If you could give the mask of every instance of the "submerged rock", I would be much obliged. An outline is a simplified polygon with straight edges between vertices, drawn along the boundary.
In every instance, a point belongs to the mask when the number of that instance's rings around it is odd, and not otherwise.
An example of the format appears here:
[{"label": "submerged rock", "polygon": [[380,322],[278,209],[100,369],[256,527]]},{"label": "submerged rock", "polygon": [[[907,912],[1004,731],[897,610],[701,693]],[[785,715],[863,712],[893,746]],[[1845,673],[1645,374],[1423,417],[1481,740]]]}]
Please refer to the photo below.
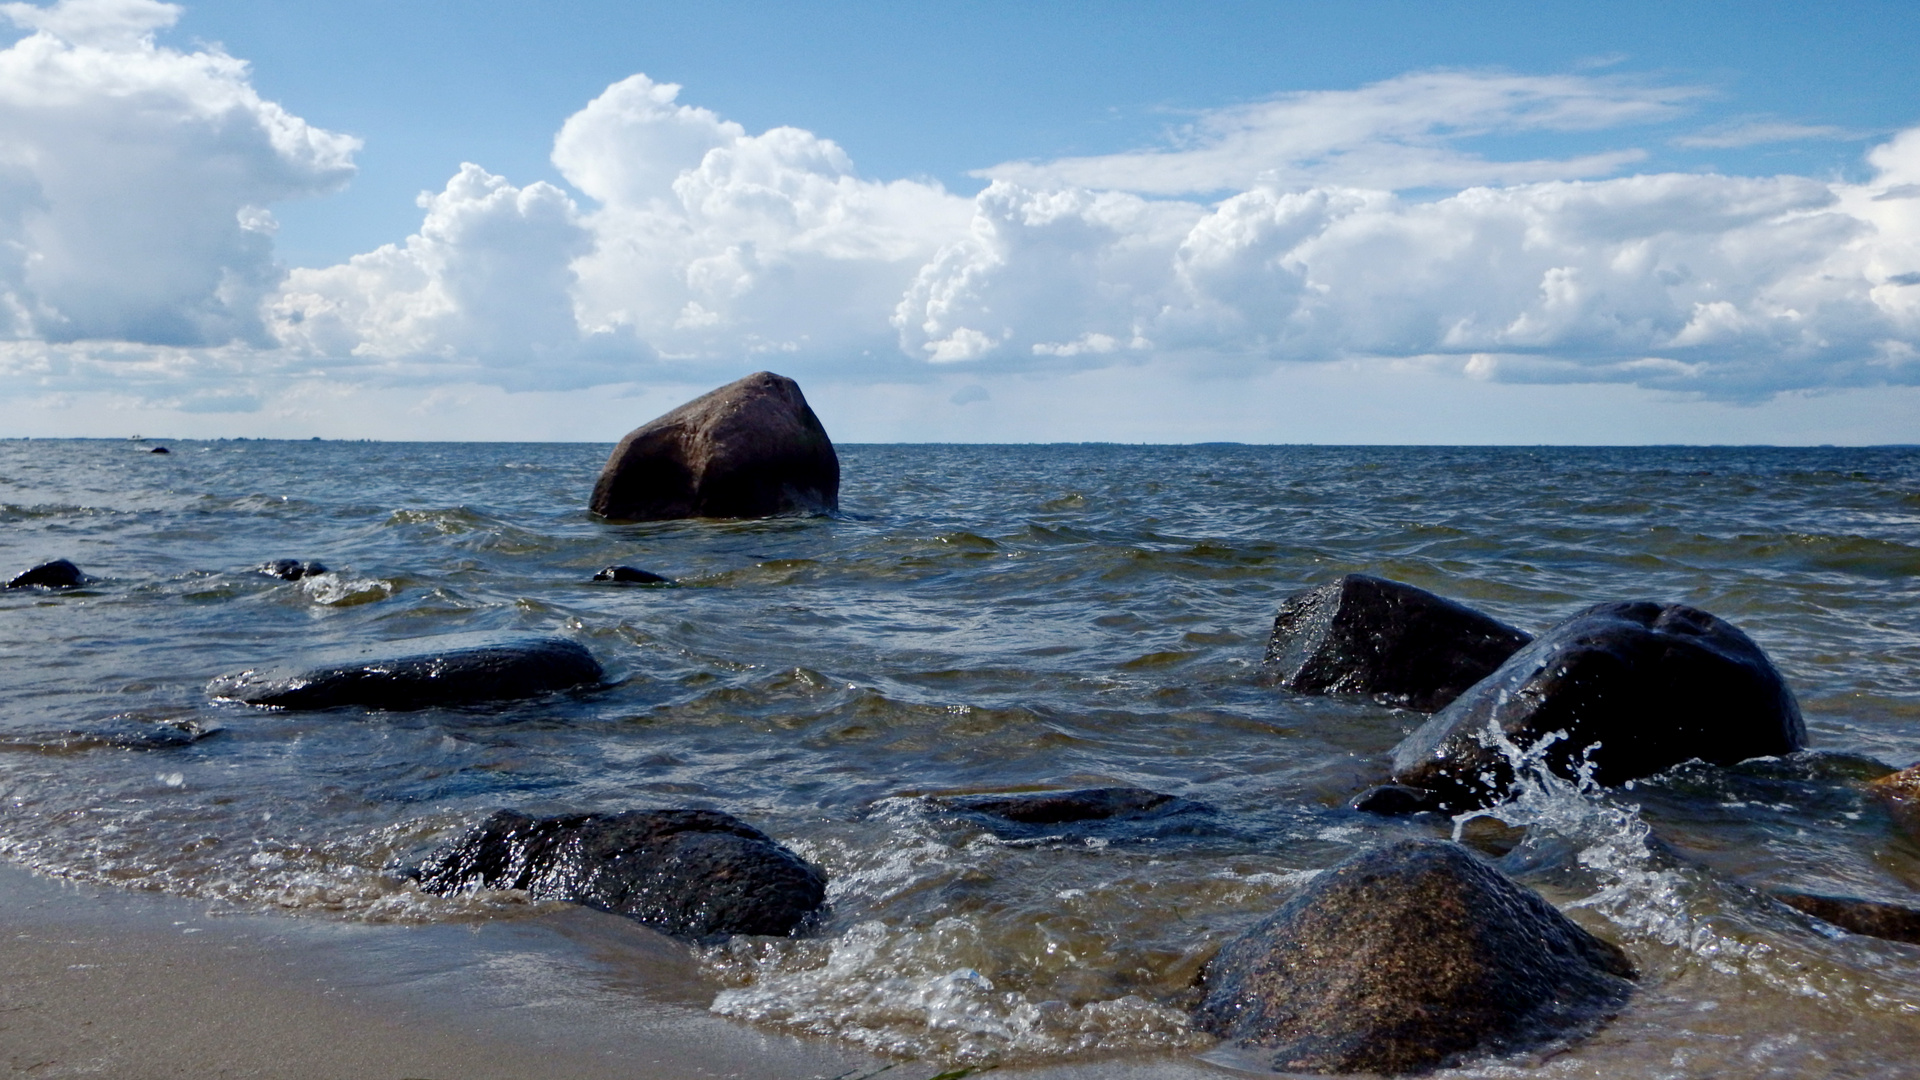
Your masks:
[{"label": "submerged rock", "polygon": [[1211,812],[1211,807],[1178,797],[1135,787],[1111,787],[1058,792],[1000,795],[948,796],[935,798],[934,802],[943,808],[979,814],[1024,824],[1048,825],[1096,820],[1132,820],[1198,811]]},{"label": "submerged rock", "polygon": [[1891,903],[1775,890],[1773,896],[1790,907],[1852,933],[1920,945],[1920,910]]},{"label": "submerged rock", "polygon": [[697,939],[723,934],[788,935],[803,927],[824,905],[826,878],[822,872],[757,829],[729,815],[713,811],[675,809],[538,818],[511,810],[497,811],[476,830],[430,859],[416,873],[421,889],[443,894],[471,888],[519,889],[536,898],[569,901],[624,915],[670,935]]},{"label": "submerged rock", "polygon": [[90,580],[76,565],[64,558],[34,566],[11,579],[5,586],[10,589],[29,588],[63,589],[77,587]]},{"label": "submerged rock", "polygon": [[1471,608],[1410,585],[1362,574],[1348,574],[1333,582],[1289,597],[1279,608],[1264,659],[1285,687],[1302,693],[1363,695],[1388,704],[1424,711],[1438,710],[1495,669],[1531,640],[1528,634]]},{"label": "submerged rock", "polygon": [[384,709],[406,709],[518,699],[600,682],[604,673],[589,650],[565,638],[462,634],[382,644],[300,665],[249,669],[215,678],[207,688],[214,698],[298,710],[354,706]]},{"label": "submerged rock", "polygon": [[1511,881],[1464,848],[1444,841],[1407,840],[1364,852],[1324,872],[1273,915],[1224,948],[1205,970],[1206,996],[1194,1014],[1197,1027],[1244,1047],[1270,1050],[1275,1071],[1408,1073],[1432,1070],[1470,1057],[1515,1052],[1583,1032],[1618,1009],[1630,995],[1634,970],[1622,951],[1572,923],[1539,895]]},{"label": "submerged rock", "polygon": [[308,577],[314,577],[328,572],[328,567],[316,561],[302,561],[290,559],[280,559],[267,562],[255,568],[256,572],[285,581],[293,581]]},{"label": "submerged rock", "polygon": [[1392,816],[1438,811],[1443,808],[1434,792],[1399,784],[1385,784],[1366,789],[1349,799],[1347,805],[1351,809],[1369,813]]},{"label": "submerged rock", "polygon": [[629,584],[672,584],[670,580],[654,573],[623,565],[608,566],[593,575],[593,581]]},{"label": "submerged rock", "polygon": [[1608,786],[1651,775],[1696,757],[1718,766],[1793,752],[1805,746],[1805,728],[1794,696],[1763,651],[1737,628],[1698,608],[1643,602],[1598,604],[1555,626],[1408,736],[1393,752],[1393,780],[1434,792],[1448,809],[1464,809],[1496,800],[1512,781],[1512,765],[1500,748],[1485,741],[1492,726],[1523,751],[1561,733],[1541,754],[1546,765],[1562,776],[1573,776],[1581,759],[1590,759],[1597,782]]},{"label": "submerged rock", "polygon": [[1214,806],[1137,787],[1112,787],[1094,789],[1000,795],[935,796],[926,801],[932,808],[969,817],[1003,840],[1033,844],[1094,838],[1109,842],[1125,842],[1148,839],[1221,833]]},{"label": "submerged rock", "polygon": [[594,488],[589,509],[602,516],[622,520],[657,520],[696,517],[747,518],[792,513],[821,513],[836,510],[840,478],[839,461],[829,438],[793,380],[761,371],[710,392],[629,433],[613,451]]}]

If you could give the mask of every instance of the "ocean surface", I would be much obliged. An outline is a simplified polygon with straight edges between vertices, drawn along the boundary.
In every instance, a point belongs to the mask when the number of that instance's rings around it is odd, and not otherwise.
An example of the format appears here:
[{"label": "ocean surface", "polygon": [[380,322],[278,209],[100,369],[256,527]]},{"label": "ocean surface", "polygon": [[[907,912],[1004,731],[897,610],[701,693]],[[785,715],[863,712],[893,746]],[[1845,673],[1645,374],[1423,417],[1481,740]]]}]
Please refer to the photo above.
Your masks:
[{"label": "ocean surface", "polygon": [[[1644,974],[1630,1008],[1595,1035],[1541,1055],[1471,1065],[1470,1076],[1910,1076],[1920,1055],[1920,948],[1838,933],[1767,900],[1767,886],[1920,904],[1920,843],[1863,782],[1920,759],[1920,449],[845,446],[838,517],[607,525],[583,509],[607,445],[196,442],[0,441],[0,575],[65,556],[98,580],[83,589],[0,591],[0,859],[55,876],[310,918],[433,923],[549,917],[555,906],[508,894],[423,896],[396,872],[500,806],[542,812],[693,806],[738,814],[827,869],[831,916],[804,940],[743,939],[698,950],[717,1015],[954,1067],[1218,1054],[1185,1020],[1195,977],[1218,944],[1273,910],[1317,870],[1385,839],[1458,832],[1594,931],[1625,946]],[[1295,696],[1264,679],[1259,660],[1277,603],[1288,594],[1352,570],[1410,581],[1535,631],[1595,601],[1649,598],[1695,604],[1739,625],[1782,667],[1807,716],[1810,751],[1722,770],[1695,764],[1611,793],[1540,780],[1492,817],[1456,823],[1370,817],[1343,808],[1346,797],[1384,777],[1386,752],[1424,717],[1359,701]],[[205,685],[221,673],[338,647],[463,631],[540,631],[579,640],[608,668],[608,687],[492,708],[286,714],[209,701]],[[1218,807],[1202,824],[1154,832],[996,837],[977,821],[931,811],[918,795],[1143,786]],[[673,577],[677,587],[619,587],[589,580],[610,563]],[[252,570],[279,557],[324,561],[330,574],[288,583]]]}]

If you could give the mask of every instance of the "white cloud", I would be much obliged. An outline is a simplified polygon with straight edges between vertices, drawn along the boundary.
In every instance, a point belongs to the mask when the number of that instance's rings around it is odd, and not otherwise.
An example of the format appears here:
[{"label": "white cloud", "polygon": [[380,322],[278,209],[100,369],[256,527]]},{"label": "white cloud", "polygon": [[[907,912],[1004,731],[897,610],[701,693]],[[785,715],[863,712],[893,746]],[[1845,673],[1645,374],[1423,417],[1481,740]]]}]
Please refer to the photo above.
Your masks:
[{"label": "white cloud", "polygon": [[390,244],[331,268],[294,270],[272,306],[273,329],[294,354],[333,359],[346,368],[364,367],[392,378],[456,378],[467,368],[493,369],[493,378],[551,384],[567,381],[568,369],[590,354],[579,331],[570,294],[575,284],[574,260],[590,251],[593,241],[570,197],[553,185],[538,182],[521,189],[473,164],[465,164],[441,192],[420,197],[426,216],[420,231],[401,245]]},{"label": "white cloud", "polygon": [[673,104],[679,88],[635,76],[615,84],[567,122],[556,141],[553,159],[568,180],[601,204],[585,218],[596,238],[595,251],[580,261],[577,299],[582,324],[594,331],[631,336],[668,357],[738,363],[743,356],[800,352],[813,355],[886,345],[890,311],[917,270],[947,240],[965,230],[971,211],[968,201],[927,182],[863,180],[839,145],[800,129],[782,126],[754,136],[706,111]]},{"label": "white cloud", "polygon": [[1158,351],[1305,362],[1351,357],[1468,358],[1467,374],[1512,381],[1615,381],[1749,399],[1787,388],[1920,381],[1911,343],[1920,337],[1920,290],[1898,283],[1920,260],[1920,199],[1875,199],[1920,168],[1920,131],[1875,151],[1878,179],[1860,188],[1791,177],[1758,179],[1684,174],[1473,188],[1443,199],[1415,203],[1383,191],[1324,187],[1292,192],[1262,187],[1209,206],[1068,189],[1036,191],[999,181],[979,198],[972,235],[929,263],[895,314],[905,352],[934,359],[1015,362],[1023,356],[1096,358],[1137,340]]},{"label": "white cloud", "polygon": [[1672,139],[1673,145],[1689,148],[1710,149],[1728,149],[1775,143],[1812,140],[1843,140],[1861,138],[1859,134],[1831,125],[1810,125],[1778,121],[1750,120]]},{"label": "white cloud", "polygon": [[1440,70],[1412,73],[1352,90],[1289,93],[1266,101],[1209,111],[1176,133],[1169,148],[1040,162],[1012,162],[979,171],[981,176],[1035,188],[1072,186],[1162,195],[1221,193],[1256,187],[1357,186],[1379,189],[1447,188],[1607,175],[1644,158],[1644,152],[1630,149],[1559,160],[1492,161],[1453,146],[1462,139],[1496,133],[1596,130],[1671,118],[1702,92],[1694,88],[1650,85],[1616,78],[1572,75],[1533,76],[1488,72]]},{"label": "white cloud", "polygon": [[0,52],[0,337],[57,341],[99,339],[179,346],[217,345],[238,339],[259,346],[271,344],[260,319],[260,303],[278,284],[280,271],[272,258],[270,203],[333,190],[349,178],[358,141],[313,127],[253,92],[244,63],[212,48],[183,52],[154,45],[152,34],[175,21],[179,8],[146,0],[65,0],[49,8],[8,3],[0,11],[30,34]]},{"label": "white cloud", "polygon": [[518,184],[471,163],[422,201],[420,231],[336,266],[283,273],[273,264],[271,203],[343,182],[356,143],[309,126],[252,92],[244,64],[212,49],[183,54],[152,42],[178,10],[142,0],[67,0],[56,8],[0,9],[33,33],[0,55],[0,331],[0,378],[48,393],[84,393],[106,381],[183,414],[329,396],[341,387],[462,386],[458,393],[409,399],[403,415],[453,415],[478,387],[554,391],[593,386],[709,382],[768,365],[824,383],[942,387],[925,402],[1016,412],[1022,376],[1061,380],[1102,369],[1247,379],[1280,366],[1362,362],[1372,377],[1450,378],[1462,386],[1610,382],[1753,402],[1780,391],[1920,381],[1920,129],[1871,150],[1870,183],[1673,173],[1604,178],[1637,152],[1515,163],[1463,150],[1467,138],[1613,127],[1672,118],[1696,92],[1614,78],[1425,71],[1354,90],[1297,94],[1204,115],[1168,150],[1003,166],[973,200],[923,181],[864,178],[838,143],[792,126],[751,133],[640,74],[613,84],[560,127],[552,159],[579,198],[549,183]]}]

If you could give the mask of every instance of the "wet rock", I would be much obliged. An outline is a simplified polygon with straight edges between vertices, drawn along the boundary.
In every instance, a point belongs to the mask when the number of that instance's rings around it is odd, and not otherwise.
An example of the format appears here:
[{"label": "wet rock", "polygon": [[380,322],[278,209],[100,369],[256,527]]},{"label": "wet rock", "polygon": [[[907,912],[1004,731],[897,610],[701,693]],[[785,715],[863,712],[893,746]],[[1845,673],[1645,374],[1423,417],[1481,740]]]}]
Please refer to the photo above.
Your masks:
[{"label": "wet rock", "polygon": [[328,573],[328,567],[316,561],[302,561],[290,559],[279,559],[267,562],[254,569],[259,573],[285,581],[293,581]]},{"label": "wet rock", "polygon": [[1920,945],[1920,910],[1890,903],[1785,891],[1773,891],[1772,896],[1789,906],[1851,933]]},{"label": "wet rock", "polygon": [[180,719],[157,722],[146,721],[133,717],[115,717],[93,728],[66,732],[64,746],[75,749],[96,746],[145,751],[181,749],[221,733],[225,729],[192,719]]},{"label": "wet rock", "polygon": [[1435,792],[1448,809],[1465,809],[1495,801],[1512,781],[1512,765],[1499,747],[1485,743],[1491,724],[1523,751],[1560,732],[1558,740],[1540,749],[1543,762],[1559,775],[1574,776],[1579,760],[1591,758],[1595,780],[1606,786],[1648,776],[1694,758],[1718,765],[1793,752],[1805,746],[1805,730],[1795,698],[1766,655],[1740,630],[1708,613],[1683,605],[1631,602],[1596,605],[1555,626],[1408,736],[1393,752],[1393,780]]},{"label": "wet rock", "polygon": [[1302,693],[1363,695],[1388,704],[1424,711],[1438,710],[1495,669],[1531,640],[1526,633],[1465,606],[1413,586],[1364,574],[1348,574],[1333,582],[1289,597],[1279,608],[1264,659],[1285,687]]},{"label": "wet rock", "polygon": [[537,898],[569,901],[624,915],[671,935],[698,939],[724,934],[788,935],[804,927],[825,903],[825,874],[755,828],[727,814],[702,810],[660,810],[538,818],[502,809],[461,840],[433,857],[416,872],[420,888],[442,894],[470,888],[520,889]]},{"label": "wet rock", "polygon": [[132,715],[122,715],[108,718],[86,729],[71,729],[45,734],[24,733],[0,739],[0,750],[26,751],[58,755],[105,749],[156,751],[180,749],[219,734],[225,729],[190,719],[173,719],[158,721]]},{"label": "wet rock", "polygon": [[1017,844],[1042,844],[1096,839],[1111,843],[1216,834],[1226,831],[1217,820],[1217,809],[1207,804],[1136,787],[1111,787],[1091,789],[998,795],[935,796],[926,801],[933,808],[971,818],[999,838]]},{"label": "wet rock", "polygon": [[1196,1026],[1246,1048],[1270,1052],[1274,1071],[1400,1074],[1432,1070],[1472,1057],[1516,1052],[1581,1033],[1619,1009],[1631,992],[1632,965],[1618,948],[1587,933],[1535,893],[1512,882],[1462,847],[1442,841],[1407,840],[1364,852],[1322,873],[1276,913],[1224,948],[1205,970],[1206,997],[1195,1012]]},{"label": "wet rock", "polygon": [[602,516],[620,520],[655,520],[697,517],[748,518],[793,513],[824,513],[838,509],[839,462],[828,436],[793,380],[761,371],[710,392],[629,433],[613,451],[594,488],[589,509]]},{"label": "wet rock", "polygon": [[207,687],[213,698],[298,710],[354,706],[383,709],[406,709],[518,699],[600,682],[604,672],[587,649],[565,638],[461,634],[378,645],[293,666],[249,669],[215,678]]},{"label": "wet rock", "polygon": [[1398,784],[1388,784],[1372,787],[1350,798],[1347,805],[1351,809],[1381,815],[1396,816],[1441,810],[1439,801],[1433,792]]},{"label": "wet rock", "polygon": [[593,575],[593,581],[631,584],[672,584],[670,580],[654,573],[623,565],[608,566]]},{"label": "wet rock", "polygon": [[77,587],[91,580],[76,565],[64,558],[34,566],[11,579],[6,587],[10,589],[29,588],[63,589]]},{"label": "wet rock", "polygon": [[1920,802],[1920,763],[1905,769],[1878,778],[1868,783],[1868,789],[1886,800],[1900,802]]}]

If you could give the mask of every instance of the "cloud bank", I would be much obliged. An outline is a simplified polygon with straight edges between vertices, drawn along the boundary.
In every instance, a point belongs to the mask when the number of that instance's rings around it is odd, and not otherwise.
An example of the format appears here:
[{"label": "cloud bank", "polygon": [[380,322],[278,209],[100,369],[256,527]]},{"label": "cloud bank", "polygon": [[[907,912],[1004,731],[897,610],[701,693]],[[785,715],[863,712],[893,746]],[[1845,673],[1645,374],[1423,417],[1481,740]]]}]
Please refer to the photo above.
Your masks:
[{"label": "cloud bank", "polygon": [[[681,87],[636,75],[614,84],[560,125],[551,159],[566,184],[516,183],[472,163],[422,198],[419,232],[331,267],[286,270],[273,261],[271,203],[330,192],[351,176],[355,139],[315,128],[253,92],[245,64],[210,46],[187,52],[154,44],[180,9],[150,0],[64,0],[50,7],[0,6],[27,35],[0,53],[0,378],[49,391],[112,385],[189,408],[251,409],[272,386],[461,383],[527,390],[717,379],[765,365],[866,384],[1157,362],[1216,372],[1279,364],[1383,359],[1460,379],[1536,383],[1618,383],[1746,402],[1782,392],[1920,381],[1920,128],[1871,149],[1867,182],[1689,173],[1621,175],[1644,157],[1634,146],[1579,157],[1499,160],[1478,149],[1489,137],[1619,129],[1682,117],[1701,91],[1607,76],[1421,71],[1357,89],[1290,94],[1202,114],[1158,146],[1131,153],[992,166],[973,199],[928,181],[865,178],[833,140],[790,126],[757,133],[680,99]],[[1782,121],[1687,135],[1702,147],[1835,134]]]}]

